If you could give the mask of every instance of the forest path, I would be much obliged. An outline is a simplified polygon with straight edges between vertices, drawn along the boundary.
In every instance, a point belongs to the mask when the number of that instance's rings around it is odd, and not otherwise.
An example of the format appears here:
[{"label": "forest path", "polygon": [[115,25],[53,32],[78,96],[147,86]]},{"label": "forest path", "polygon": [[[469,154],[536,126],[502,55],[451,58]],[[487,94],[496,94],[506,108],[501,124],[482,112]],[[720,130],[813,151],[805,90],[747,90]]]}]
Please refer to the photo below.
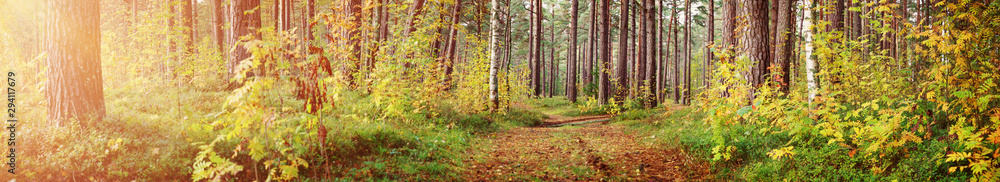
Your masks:
[{"label": "forest path", "polygon": [[[699,166],[697,171],[707,171],[707,166],[697,165],[679,149],[663,149],[643,139],[649,137],[640,137],[622,125],[609,125],[604,121],[561,127],[521,127],[495,133],[484,137],[484,143],[477,144],[485,147],[472,150],[467,162],[466,180],[473,181],[600,181],[606,180],[627,181],[688,181],[690,166]],[[550,126],[564,123],[610,119],[610,115],[570,117],[551,115],[541,126]]]}]

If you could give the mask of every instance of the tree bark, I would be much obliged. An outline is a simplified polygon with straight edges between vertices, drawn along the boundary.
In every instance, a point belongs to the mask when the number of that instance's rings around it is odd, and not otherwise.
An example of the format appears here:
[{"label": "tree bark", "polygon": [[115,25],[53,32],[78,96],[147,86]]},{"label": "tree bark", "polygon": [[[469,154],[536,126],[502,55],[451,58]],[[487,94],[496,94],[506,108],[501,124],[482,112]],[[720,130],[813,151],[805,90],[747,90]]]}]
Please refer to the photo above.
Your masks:
[{"label": "tree bark", "polygon": [[185,28],[184,32],[187,37],[186,45],[185,50],[185,57],[187,57],[194,53],[194,43],[196,39],[195,34],[196,36],[195,25],[195,6],[196,0],[189,0],[185,1],[182,1],[184,24]]},{"label": "tree bark", "polygon": [[628,41],[628,28],[630,16],[629,15],[630,0],[622,0],[622,5],[620,11],[620,16],[621,18],[619,22],[620,27],[619,32],[619,53],[617,61],[616,74],[618,78],[615,91],[615,101],[619,103],[623,102],[628,92],[628,63],[629,46]]},{"label": "tree bark", "polygon": [[805,6],[807,10],[803,12],[803,25],[804,33],[803,31],[804,42],[803,49],[805,61],[806,76],[808,97],[808,102],[811,104],[815,98],[816,94],[817,86],[815,75],[816,70],[816,63],[812,56],[813,47],[812,49],[813,26],[812,22],[813,20],[813,11],[811,10],[813,6],[813,0],[804,0],[802,1]]},{"label": "tree bark", "polygon": [[100,16],[100,2],[96,0],[77,0],[75,1],[50,1],[51,15],[46,21],[48,28],[44,29],[48,41],[46,47],[48,54],[45,61],[46,65],[47,80],[46,99],[48,103],[48,120],[59,127],[63,121],[71,119],[88,120],[103,120],[105,113],[100,47],[101,43]]},{"label": "tree bark", "polygon": [[656,106],[657,100],[655,93],[656,83],[656,72],[657,60],[656,47],[655,45],[657,41],[655,36],[656,28],[655,20],[656,10],[654,3],[655,0],[646,0],[645,7],[645,16],[646,22],[643,27],[644,27],[645,41],[644,48],[646,52],[645,61],[645,76],[644,80],[646,85],[644,93],[644,97],[646,102],[646,108],[651,108]]},{"label": "tree bark", "polygon": [[215,42],[217,45],[217,49],[221,55],[225,56],[226,54],[225,43],[224,45],[223,38],[225,35],[223,29],[225,22],[223,15],[223,0],[213,0],[213,35]]},{"label": "tree bark", "polygon": [[[751,88],[761,87],[765,82],[766,76],[770,74],[768,68],[771,60],[769,51],[770,45],[767,35],[769,35],[768,30],[767,3],[762,0],[744,0],[742,8],[743,12],[747,17],[747,24],[746,29],[741,37],[741,53],[745,55],[752,64],[750,79]],[[752,89],[750,99],[754,98],[753,94],[756,92],[756,89]]]},{"label": "tree bark", "polygon": [[552,98],[555,94],[556,81],[558,76],[557,69],[558,71],[558,63],[556,62],[555,47],[555,37],[554,39],[555,31],[555,27],[554,29],[555,21],[551,21],[550,38],[550,44],[549,73],[549,77],[548,97]]},{"label": "tree bark", "polygon": [[684,45],[684,63],[684,86],[685,88],[682,94],[683,105],[690,105],[691,93],[691,45],[691,36],[690,32],[691,26],[691,4],[690,0],[686,0],[685,7],[685,25],[684,32],[685,36]]},{"label": "tree bark", "polygon": [[671,26],[672,33],[674,58],[673,83],[672,85],[673,89],[673,98],[676,104],[682,104],[681,95],[681,84],[680,86],[682,75],[680,67],[681,68],[683,62],[680,57],[681,53],[679,46],[679,35],[678,30],[680,25],[679,24],[677,9],[677,4],[676,0],[671,0],[672,14],[672,21]]},{"label": "tree bark", "polygon": [[[228,8],[227,13],[231,23],[227,31],[227,45],[235,46],[235,51],[229,57],[227,66],[230,79],[239,74],[241,70],[239,70],[238,65],[243,61],[250,58],[251,54],[248,49],[238,44],[240,40],[239,37],[251,34],[256,35],[255,29],[261,26],[260,11],[249,11],[256,8],[260,4],[259,0],[232,0]],[[242,82],[230,82],[230,88],[234,88],[242,85]],[[252,13],[243,13],[248,11]]]},{"label": "tree bark", "polygon": [[599,105],[606,105],[607,103],[610,92],[609,88],[611,83],[609,78],[610,66],[611,49],[610,38],[610,0],[601,0],[601,20],[602,24],[600,26],[600,42],[601,40],[600,49],[601,55],[600,61],[601,65],[599,73],[599,86],[598,99]]},{"label": "tree bark", "polygon": [[789,88],[788,86],[790,78],[790,63],[792,52],[792,45],[794,45],[792,41],[793,23],[793,19],[792,0],[779,0],[778,15],[778,23],[777,28],[778,32],[776,37],[775,52],[777,56],[772,64],[776,66],[778,73],[772,73],[772,78],[779,89],[781,91],[785,93],[789,93]]},{"label": "tree bark", "polygon": [[[361,39],[362,13],[362,7],[363,5],[361,0],[349,0],[346,8],[347,18],[349,22],[347,33],[348,44],[351,48],[351,52],[343,66],[343,74],[349,87],[353,89],[358,87],[354,75],[360,66],[361,62],[362,45]],[[411,31],[415,28],[412,23],[411,21]]]},{"label": "tree bark", "polygon": [[705,53],[706,55],[704,63],[703,80],[703,84],[707,89],[712,85],[710,80],[714,62],[714,51],[715,27],[714,23],[715,17],[715,9],[714,0],[709,0],[708,8],[708,12],[707,31],[706,46]]},{"label": "tree bark", "polygon": [[577,23],[578,15],[578,0],[571,0],[571,27],[569,32],[570,44],[567,55],[567,73],[566,80],[567,88],[566,93],[568,101],[575,103],[577,95],[577,75],[576,71],[577,67],[577,33],[578,21]]},{"label": "tree bark", "polygon": [[[499,43],[498,39],[500,35],[500,25],[498,16],[499,14],[499,4],[497,0],[491,0],[491,30],[489,50],[490,52],[489,85],[489,100],[491,104],[490,109],[491,111],[495,112],[499,107],[497,79],[497,63],[499,59],[497,55],[498,55]],[[457,7],[461,4],[456,4]],[[452,17],[456,19],[458,17]]]},{"label": "tree bark", "polygon": [[456,38],[458,35],[458,31],[456,28],[459,24],[461,18],[462,4],[462,0],[456,0],[455,6],[452,15],[452,21],[449,27],[449,33],[447,41],[448,43],[445,60],[445,63],[443,63],[444,69],[444,86],[446,91],[451,89],[452,82],[452,75],[455,56],[455,49],[457,41]]}]

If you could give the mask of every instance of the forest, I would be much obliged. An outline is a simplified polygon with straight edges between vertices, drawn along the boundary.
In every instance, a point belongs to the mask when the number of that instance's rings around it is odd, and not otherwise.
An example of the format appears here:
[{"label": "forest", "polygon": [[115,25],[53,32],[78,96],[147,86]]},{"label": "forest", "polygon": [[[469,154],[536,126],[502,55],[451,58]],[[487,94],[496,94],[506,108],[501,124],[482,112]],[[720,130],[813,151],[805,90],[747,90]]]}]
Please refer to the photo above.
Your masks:
[{"label": "forest", "polygon": [[407,0],[0,0],[0,62],[6,92],[3,136],[1,181],[1000,181],[1000,17],[1000,0]]}]

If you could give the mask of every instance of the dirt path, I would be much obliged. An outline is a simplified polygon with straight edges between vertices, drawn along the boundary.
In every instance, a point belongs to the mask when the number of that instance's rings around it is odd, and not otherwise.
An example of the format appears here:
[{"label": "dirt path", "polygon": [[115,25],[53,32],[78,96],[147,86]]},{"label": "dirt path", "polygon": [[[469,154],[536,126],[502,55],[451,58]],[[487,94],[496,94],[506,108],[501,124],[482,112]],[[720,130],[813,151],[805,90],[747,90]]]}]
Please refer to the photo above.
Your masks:
[{"label": "dirt path", "polygon": [[[704,165],[697,165],[679,150],[662,149],[647,142],[643,142],[641,137],[627,131],[621,126],[607,125],[603,121],[576,126],[548,128],[544,127],[523,127],[501,132],[488,136],[488,140],[480,145],[488,146],[471,152],[471,158],[467,161],[469,168],[466,176],[469,181],[595,181],[611,180],[618,181],[680,181],[701,180],[708,168]],[[552,116],[542,126],[607,118],[611,116],[588,116],[572,118]]]}]

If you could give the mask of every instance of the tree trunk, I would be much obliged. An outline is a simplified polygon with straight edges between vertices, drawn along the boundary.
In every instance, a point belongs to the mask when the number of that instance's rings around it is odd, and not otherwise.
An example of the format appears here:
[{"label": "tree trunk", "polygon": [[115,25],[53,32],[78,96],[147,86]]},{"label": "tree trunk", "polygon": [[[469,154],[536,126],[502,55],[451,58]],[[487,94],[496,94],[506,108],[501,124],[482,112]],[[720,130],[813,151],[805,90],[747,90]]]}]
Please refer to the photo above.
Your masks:
[{"label": "tree trunk", "polygon": [[681,76],[682,74],[680,69],[682,65],[682,62],[680,58],[679,40],[678,40],[680,36],[678,32],[679,26],[678,14],[676,10],[677,4],[676,0],[671,0],[672,14],[672,21],[671,25],[673,41],[674,50],[674,66],[673,75],[674,73],[672,88],[673,86],[673,96],[675,103],[682,104],[681,95]]},{"label": "tree trunk", "polygon": [[646,102],[646,108],[651,108],[656,106],[657,100],[655,93],[656,93],[656,68],[657,64],[656,43],[657,41],[655,36],[656,28],[655,20],[656,10],[654,3],[655,0],[646,0],[645,7],[645,15],[646,23],[644,23],[645,44],[643,48],[646,50],[646,56],[644,57],[646,66],[644,70],[646,72],[644,80],[646,85],[644,93],[644,97]]},{"label": "tree trunk", "polygon": [[617,61],[616,74],[618,78],[615,91],[615,101],[619,103],[623,102],[628,92],[628,63],[629,45],[628,42],[628,28],[630,16],[629,15],[630,0],[623,0],[620,12],[620,18],[619,23],[620,27],[619,32],[619,53]]},{"label": "tree trunk", "polygon": [[543,21],[543,12],[542,4],[541,0],[535,0],[535,4],[532,6],[535,10],[534,28],[535,34],[534,32],[535,52],[534,57],[535,63],[534,63],[537,69],[536,75],[536,79],[539,79],[537,83],[536,90],[536,95],[540,95],[542,92],[542,71],[544,70],[543,65],[543,55],[544,51],[542,50],[543,28],[542,19]]},{"label": "tree trunk", "polygon": [[[312,23],[314,18],[313,18],[315,14],[315,0],[306,0],[307,2],[305,9],[306,7],[306,12],[304,24],[305,28],[304,33],[305,31],[305,36],[307,46],[307,50],[309,49],[308,46],[311,46],[311,42],[314,38],[313,37],[312,27],[313,27]],[[215,0],[218,1],[222,1],[220,0]]]},{"label": "tree trunk", "polygon": [[577,75],[576,71],[577,67],[577,33],[578,21],[577,23],[578,15],[578,0],[571,0],[571,27],[569,32],[570,44],[567,55],[567,73],[566,80],[567,88],[566,93],[568,101],[575,103],[577,95],[577,80],[576,82]]},{"label": "tree trunk", "polygon": [[[752,64],[750,78],[751,88],[755,88],[761,86],[765,83],[766,76],[769,75],[770,51],[769,52],[770,44],[768,40],[768,30],[767,3],[760,0],[744,0],[742,8],[744,16],[746,14],[748,24],[741,38],[741,51],[749,60]],[[756,89],[752,89],[750,98],[752,99]]]},{"label": "tree trunk", "polygon": [[804,46],[803,44],[805,62],[806,76],[807,83],[808,101],[810,104],[810,106],[816,95],[817,85],[815,76],[816,68],[816,63],[812,56],[813,47],[812,49],[813,26],[812,22],[813,12],[812,9],[814,0],[804,0],[802,1],[805,6],[807,10],[803,12],[803,26],[804,30],[803,34],[804,40]]},{"label": "tree trunk", "polygon": [[103,120],[105,113],[101,59],[100,2],[96,0],[77,0],[75,1],[50,1],[51,15],[47,22],[48,28],[43,29],[49,40],[46,45],[48,54],[46,61],[47,82],[46,97],[48,103],[48,120],[59,127],[62,121],[71,119],[88,120]]},{"label": "tree trunk", "polygon": [[789,88],[788,86],[790,78],[790,62],[792,51],[792,45],[794,45],[792,41],[793,36],[793,13],[792,6],[793,0],[779,0],[778,17],[777,34],[775,48],[776,50],[774,51],[777,55],[772,64],[776,66],[780,72],[776,73],[772,73],[772,79],[780,90],[785,93],[789,93]]},{"label": "tree trunk", "polygon": [[591,0],[591,11],[590,28],[588,32],[589,36],[587,37],[588,41],[588,45],[587,49],[588,53],[588,57],[585,61],[583,72],[583,80],[582,85],[587,86],[594,83],[594,77],[593,72],[597,58],[597,54],[596,53],[598,41],[597,16],[598,18],[597,10],[599,7],[596,0]]},{"label": "tree trunk", "polygon": [[550,38],[550,44],[549,73],[549,77],[548,97],[552,98],[555,94],[556,81],[558,76],[557,69],[558,71],[558,64],[556,61],[554,36],[555,32],[555,27],[554,29],[555,21],[551,21]]},{"label": "tree trunk", "polygon": [[682,97],[683,105],[690,105],[691,93],[691,36],[690,32],[691,26],[691,4],[690,0],[686,0],[685,7],[685,25],[684,32],[685,36],[684,45],[684,63],[684,90],[682,93]]},{"label": "tree trunk", "polygon": [[[261,19],[259,11],[250,11],[253,13],[244,13],[259,6],[259,0],[232,0],[227,12],[229,20],[231,23],[227,31],[227,45],[234,46],[236,50],[229,57],[227,66],[229,75],[229,78],[233,78],[237,74],[241,74],[238,66],[240,62],[249,58],[250,58],[251,54],[244,46],[238,44],[239,42],[239,37],[250,34],[256,35],[255,29],[261,27]],[[230,82],[230,88],[238,87],[242,85],[242,81],[238,82]]]},{"label": "tree trunk", "polygon": [[610,0],[601,0],[601,20],[602,24],[600,26],[600,57],[601,55],[600,61],[601,65],[599,73],[599,86],[598,99],[599,105],[603,105],[607,104],[608,98],[610,91],[609,87],[611,83],[609,78],[610,66],[611,51],[610,36]]},{"label": "tree trunk", "polygon": [[[499,17],[499,4],[497,0],[491,0],[491,31],[489,49],[490,53],[489,84],[489,100],[491,104],[490,110],[495,112],[499,107],[497,80],[497,68],[499,43],[498,39],[500,35],[500,25],[498,15]],[[457,8],[461,4],[456,4]],[[457,16],[452,18],[457,19]]]},{"label": "tree trunk", "polygon": [[456,27],[460,26],[459,23],[461,18],[462,4],[462,0],[456,0],[455,6],[451,16],[452,17],[452,21],[449,27],[449,32],[447,41],[448,46],[446,47],[447,51],[446,52],[445,63],[443,63],[444,69],[444,87],[446,91],[451,89],[452,82],[452,75],[455,56],[455,49],[457,41],[456,38],[458,35],[458,31]]},{"label": "tree trunk", "polygon": [[705,52],[706,55],[704,63],[703,80],[703,84],[707,90],[711,85],[710,79],[713,68],[714,60],[714,55],[713,51],[714,49],[715,27],[714,23],[715,17],[715,9],[714,0],[708,0],[709,2],[708,6],[707,31],[708,31],[706,39]]},{"label": "tree trunk", "polygon": [[[349,22],[347,33],[348,44],[351,48],[351,52],[343,66],[343,74],[349,87],[353,89],[358,87],[354,76],[360,66],[361,55],[362,51],[361,33],[362,19],[362,9],[363,5],[361,0],[350,0],[347,4],[347,18]],[[411,21],[411,30],[415,28],[412,23]]]},{"label": "tree trunk", "polygon": [[225,37],[223,30],[225,24],[225,20],[223,18],[223,0],[213,0],[213,37],[216,42],[218,51],[219,51],[220,55],[226,55],[225,45],[223,41],[223,37]]},{"label": "tree trunk", "polygon": [[648,55],[647,46],[648,42],[647,38],[648,14],[649,0],[642,0],[641,3],[640,9],[635,13],[639,22],[635,28],[637,44],[636,47],[638,53],[634,60],[636,64],[634,71],[636,76],[635,78],[637,87],[634,87],[635,91],[635,97],[643,101],[643,107],[649,106],[646,99],[648,83],[646,79],[647,59],[647,53]]},{"label": "tree trunk", "polygon": [[184,24],[186,28],[185,33],[188,39],[186,43],[185,51],[186,57],[187,57],[194,53],[194,43],[196,39],[195,34],[196,36],[195,25],[195,3],[197,3],[197,0],[189,0],[187,1],[182,1]]}]

